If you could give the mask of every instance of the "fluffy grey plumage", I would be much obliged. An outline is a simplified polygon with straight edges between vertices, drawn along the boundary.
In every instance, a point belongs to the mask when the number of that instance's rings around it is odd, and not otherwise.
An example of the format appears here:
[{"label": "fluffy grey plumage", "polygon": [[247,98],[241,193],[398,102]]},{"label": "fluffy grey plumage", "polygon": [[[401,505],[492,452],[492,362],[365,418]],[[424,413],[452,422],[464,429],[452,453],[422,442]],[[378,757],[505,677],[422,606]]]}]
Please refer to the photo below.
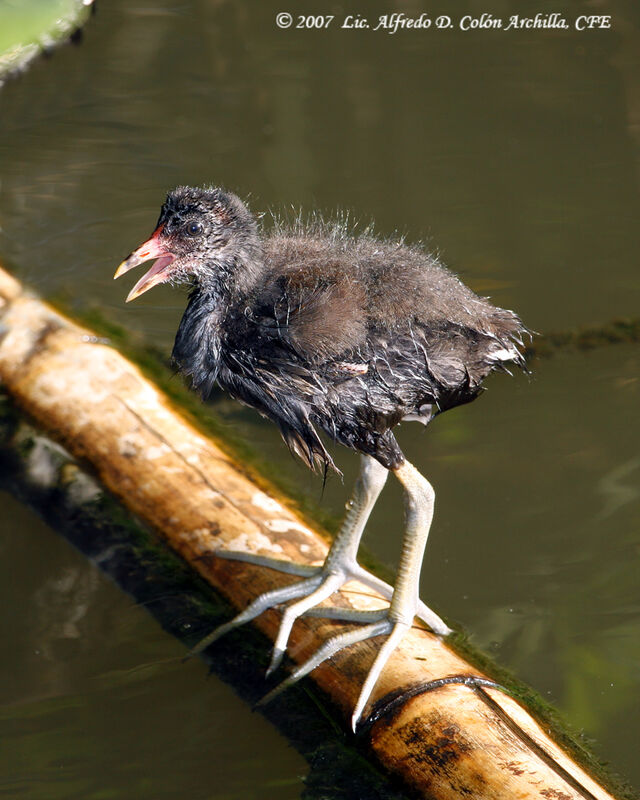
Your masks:
[{"label": "fluffy grey plumage", "polygon": [[472,292],[435,257],[419,247],[392,240],[379,240],[369,231],[356,236],[340,223],[277,223],[272,231],[263,231],[238,197],[219,189],[180,187],[169,194],[163,207],[154,239],[172,259],[163,280],[193,281],[193,290],[176,338],[173,359],[206,398],[216,383],[278,424],[288,446],[308,464],[334,465],[317,432],[320,428],[334,440],[378,459],[388,469],[404,460],[391,431],[403,418],[429,420],[437,413],[476,398],[486,374],[511,362],[523,367],[519,346],[525,329],[515,313],[499,308]]},{"label": "fluffy grey plumage", "polygon": [[[431,420],[435,414],[476,398],[488,373],[509,363],[524,366],[518,347],[525,330],[517,316],[477,296],[427,252],[399,241],[381,241],[368,231],[356,237],[341,224],[278,224],[271,232],[262,231],[240,199],[221,190],[182,187],[169,194],[154,234],[119,267],[116,276],[153,257],[158,260],[130,292],[129,300],[159,282],[190,280],[194,285],[174,343],[173,360],[206,398],[216,383],[276,423],[289,447],[309,465],[334,466],[317,430],[362,453],[361,470],[344,522],[322,567],[288,564],[261,555],[229,552],[226,556],[301,576],[299,582],[257,597],[244,611],[209,635],[196,648],[197,653],[228,631],[281,604],[290,602],[282,616],[269,671],[279,666],[294,622],[354,578],[387,597],[390,606],[375,612],[335,607],[316,612],[364,626],[331,638],[266,698],[306,675],[334,653],[357,642],[386,635],[356,702],[352,720],[354,728],[389,657],[417,614],[440,636],[451,632],[445,622],[419,600],[419,571],[434,509],[434,489],[403,456],[391,430],[403,419]],[[388,475],[391,469],[405,490],[406,526],[395,588],[386,584],[357,565],[357,549],[368,518]]]}]

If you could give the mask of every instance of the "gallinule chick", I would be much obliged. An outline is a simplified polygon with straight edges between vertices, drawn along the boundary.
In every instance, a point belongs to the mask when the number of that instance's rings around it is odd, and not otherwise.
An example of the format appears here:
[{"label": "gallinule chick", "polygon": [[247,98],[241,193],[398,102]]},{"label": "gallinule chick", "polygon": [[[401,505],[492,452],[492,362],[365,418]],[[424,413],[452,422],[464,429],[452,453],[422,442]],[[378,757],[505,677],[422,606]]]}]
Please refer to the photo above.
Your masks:
[{"label": "gallinule chick", "polygon": [[[299,679],[340,649],[371,637],[386,636],[362,689],[352,719],[354,729],[384,665],[416,615],[438,635],[449,634],[449,627],[419,599],[419,574],[434,508],[434,489],[405,458],[391,430],[403,420],[431,421],[437,414],[477,398],[486,375],[509,364],[525,366],[518,348],[526,331],[517,315],[477,296],[431,254],[397,240],[379,240],[368,231],[356,237],[342,223],[276,224],[272,232],[263,231],[240,198],[219,188],[179,187],[167,195],[154,234],[119,266],[115,278],[151,259],[158,259],[127,296],[129,302],[160,282],[192,283],[191,294],[175,340],[172,358],[206,400],[217,384],[277,424],[288,447],[310,467],[335,468],[317,430],[361,454],[361,470],[341,528],[322,567],[310,567],[242,553],[220,554],[301,576],[299,583],[261,595],[243,612],[205,638],[195,650],[200,651],[224,633],[275,606],[294,600],[284,611],[269,671],[280,665],[294,621],[304,613],[362,623],[361,627],[332,637],[267,698]],[[406,524],[395,587],[391,587],[360,567],[355,560],[363,529],[390,471],[403,484]],[[388,608],[375,612],[316,607],[352,578],[374,588],[390,601]]]}]

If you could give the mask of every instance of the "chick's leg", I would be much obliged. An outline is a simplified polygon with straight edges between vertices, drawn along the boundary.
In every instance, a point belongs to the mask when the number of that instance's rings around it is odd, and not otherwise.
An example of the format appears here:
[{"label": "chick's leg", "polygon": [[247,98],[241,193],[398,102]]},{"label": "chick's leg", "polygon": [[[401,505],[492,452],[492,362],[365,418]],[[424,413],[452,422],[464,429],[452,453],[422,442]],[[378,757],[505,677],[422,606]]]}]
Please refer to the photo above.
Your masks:
[{"label": "chick's leg", "polygon": [[324,564],[320,567],[296,564],[263,556],[229,551],[217,553],[218,557],[244,561],[302,577],[302,581],[280,589],[273,590],[257,597],[248,607],[229,622],[219,627],[197,644],[191,652],[196,654],[202,651],[228,631],[253,619],[269,608],[302,597],[302,605],[296,604],[289,609],[294,609],[283,622],[273,654],[281,657],[293,622],[296,618],[327,597],[349,580],[356,579],[382,593],[389,600],[393,591],[391,587],[359,566],[355,560],[360,540],[372,509],[387,479],[388,471],[372,457],[362,455],[361,460],[361,470],[348,505],[344,521],[331,547]]},{"label": "chick's leg", "polygon": [[[445,635],[451,632],[443,620],[419,600],[419,574],[434,509],[434,493],[430,483],[406,460],[393,471],[404,487],[406,525],[395,587],[391,587],[359,566],[356,559],[359,542],[372,509],[386,481],[388,471],[372,458],[363,455],[361,471],[343,524],[322,567],[287,565],[283,571],[307,577],[299,582],[261,595],[231,621],[219,627],[197,645],[192,653],[200,652],[225,633],[253,619],[269,608],[294,600],[284,611],[268,673],[272,671],[281,663],[294,621],[305,614],[365,624],[361,628],[339,634],[329,639],[305,662],[262,700],[268,701],[340,650],[354,643],[378,636],[388,637],[381,647],[363,685],[352,719],[354,729],[377,681],[389,657],[416,616],[424,620],[436,634]],[[381,593],[391,603],[387,608],[371,611],[343,608],[315,607],[351,579],[356,579]],[[239,554],[242,560],[278,569],[281,561]],[[235,554],[228,553],[224,556],[233,558]]]},{"label": "chick's leg", "polygon": [[[340,634],[328,640],[314,655],[301,665],[284,681],[264,698],[263,702],[270,700],[290,685],[309,673],[325,660],[349,645],[371,638],[384,635],[388,637],[381,646],[362,688],[352,716],[352,726],[354,730],[368,701],[372,691],[390,656],[404,634],[411,626],[414,616],[419,615],[419,578],[424,552],[433,515],[435,494],[431,485],[409,462],[405,461],[394,472],[404,487],[406,525],[396,583],[389,608],[383,611],[382,616],[359,629]],[[446,633],[449,628],[437,618]]]}]

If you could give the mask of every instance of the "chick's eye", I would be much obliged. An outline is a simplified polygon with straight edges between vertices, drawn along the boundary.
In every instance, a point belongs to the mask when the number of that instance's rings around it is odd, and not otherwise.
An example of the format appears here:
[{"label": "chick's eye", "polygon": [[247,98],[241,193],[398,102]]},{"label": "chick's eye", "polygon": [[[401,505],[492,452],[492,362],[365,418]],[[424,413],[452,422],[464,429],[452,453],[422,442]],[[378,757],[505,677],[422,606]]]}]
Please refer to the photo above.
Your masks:
[{"label": "chick's eye", "polygon": [[194,237],[199,236],[203,231],[203,227],[201,223],[196,221],[193,221],[186,224],[186,231],[187,235]]}]

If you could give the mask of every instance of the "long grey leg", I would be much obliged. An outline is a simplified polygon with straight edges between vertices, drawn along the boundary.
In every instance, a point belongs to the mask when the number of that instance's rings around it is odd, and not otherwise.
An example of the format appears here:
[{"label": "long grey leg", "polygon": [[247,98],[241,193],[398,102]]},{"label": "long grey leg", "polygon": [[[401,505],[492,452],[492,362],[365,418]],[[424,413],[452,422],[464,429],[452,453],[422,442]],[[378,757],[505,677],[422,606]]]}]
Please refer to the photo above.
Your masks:
[{"label": "long grey leg", "polygon": [[331,595],[342,585],[365,571],[357,564],[356,557],[361,537],[375,503],[387,480],[388,470],[370,456],[361,455],[361,471],[354,488],[352,496],[347,505],[347,512],[342,525],[332,545],[322,568],[324,579],[317,590],[287,607],[284,612],[278,634],[274,644],[272,659],[267,674],[275,670],[282,660],[293,624],[297,618],[303,615],[314,606]]},{"label": "long grey leg", "polygon": [[283,560],[252,554],[230,551],[217,553],[218,557],[243,561],[307,578],[300,582],[284,588],[273,590],[258,597],[243,611],[227,623],[217,628],[195,645],[189,655],[194,655],[201,652],[227,632],[257,617],[267,609],[303,596],[302,602],[291,606],[285,613],[274,648],[273,656],[269,671],[274,670],[281,661],[292,626],[296,618],[337,590],[341,585],[351,579],[356,578],[375,588],[387,588],[386,596],[391,597],[391,588],[361,568],[355,560],[361,537],[371,512],[388,476],[388,470],[373,458],[361,455],[361,470],[348,505],[344,521],[333,543],[322,567],[292,564]]},{"label": "long grey leg", "polygon": [[389,615],[391,619],[396,619],[400,622],[411,623],[419,600],[419,579],[425,549],[434,513],[435,493],[432,486],[413,465],[406,461],[393,472],[403,485],[405,492],[405,530],[393,597],[391,602]]},{"label": "long grey leg", "polygon": [[[428,624],[433,631],[440,635],[449,635],[452,631],[443,620],[419,599],[419,574],[427,538],[433,515],[434,493],[430,483],[407,460],[394,472],[405,488],[405,508],[406,526],[395,588],[391,586],[362,568],[355,560],[361,536],[372,509],[388,476],[388,471],[375,460],[367,456],[362,456],[362,471],[355,488],[349,511],[355,513],[352,521],[348,514],[324,564],[323,569],[330,570],[332,562],[339,563],[342,570],[347,572],[349,578],[357,580],[373,589],[392,602],[389,611],[400,606],[403,601],[398,595],[398,589],[402,584],[403,574],[408,568],[407,563],[412,558],[418,572],[413,577],[413,585],[416,597],[411,617],[417,616]],[[352,609],[328,608],[314,608],[310,606],[304,613],[312,616],[329,617],[346,621],[365,622],[364,612]],[[409,533],[414,529],[426,530],[421,546],[419,542],[419,534]],[[415,546],[421,549],[413,557],[406,549]],[[416,522],[416,515],[424,514],[422,523]],[[411,579],[406,577],[405,582]]]},{"label": "long grey leg", "polygon": [[266,701],[276,696],[280,691],[309,673],[325,660],[343,648],[360,641],[382,635],[388,637],[381,647],[362,687],[352,718],[352,726],[354,730],[375,685],[390,656],[407,630],[411,627],[415,615],[426,609],[444,633],[449,632],[447,626],[423,604],[419,600],[419,576],[426,543],[433,516],[435,495],[432,485],[407,461],[393,471],[405,489],[405,530],[395,587],[393,591],[389,608],[373,612],[358,612],[354,610],[330,609],[309,610],[314,615],[320,615],[327,611],[326,616],[369,623],[359,629],[340,634],[330,639],[315,653],[264,699]]},{"label": "long grey leg", "polygon": [[372,510],[386,482],[389,472],[378,461],[367,455],[362,455],[360,475],[356,481],[352,495],[347,505],[347,513],[340,529],[331,547],[324,564],[324,569],[329,571],[333,569],[344,570],[348,565],[352,570],[358,566],[356,560],[357,552],[362,535]]},{"label": "long grey leg", "polygon": [[405,511],[406,525],[393,595],[388,612],[389,638],[381,648],[363,686],[353,713],[352,724],[354,729],[374,687],[389,657],[406,631],[410,628],[418,607],[419,599],[419,581],[422,562],[434,511],[435,494],[432,485],[406,460],[394,472],[405,489]]},{"label": "long grey leg", "polygon": [[[281,663],[294,621],[306,614],[363,623],[363,628],[337,635],[328,641],[264,700],[274,697],[279,691],[313,670],[328,657],[351,644],[381,635],[388,637],[381,647],[363,685],[351,720],[354,729],[377,681],[389,658],[416,615],[425,620],[436,633],[446,635],[451,631],[440,618],[419,600],[419,575],[434,509],[434,491],[429,482],[406,460],[393,471],[404,487],[406,524],[395,587],[391,587],[357,565],[356,557],[361,537],[371,512],[388,476],[388,471],[371,457],[362,456],[360,472],[343,524],[322,567],[283,567],[282,561],[245,554],[237,554],[241,560],[300,575],[304,580],[290,586],[268,592],[255,599],[248,608],[204,639],[193,651],[198,652],[228,631],[256,617],[267,609],[292,600],[297,601],[285,609],[274,647],[268,674]],[[356,579],[378,591],[391,602],[388,608],[375,611],[315,607],[351,579]],[[224,557],[234,558],[236,554],[226,553]]]},{"label": "long grey leg", "polygon": [[347,513],[326,558],[322,568],[289,562],[276,558],[237,551],[216,551],[216,557],[245,562],[274,569],[281,572],[306,577],[316,575],[320,569],[326,572],[338,565],[341,572],[349,565],[349,572],[363,572],[363,581],[373,588],[382,590],[391,588],[384,582],[360,568],[356,561],[356,557],[361,537],[371,512],[388,477],[388,470],[373,458],[366,455],[361,455],[361,470],[354,487],[352,495],[347,504]]}]

